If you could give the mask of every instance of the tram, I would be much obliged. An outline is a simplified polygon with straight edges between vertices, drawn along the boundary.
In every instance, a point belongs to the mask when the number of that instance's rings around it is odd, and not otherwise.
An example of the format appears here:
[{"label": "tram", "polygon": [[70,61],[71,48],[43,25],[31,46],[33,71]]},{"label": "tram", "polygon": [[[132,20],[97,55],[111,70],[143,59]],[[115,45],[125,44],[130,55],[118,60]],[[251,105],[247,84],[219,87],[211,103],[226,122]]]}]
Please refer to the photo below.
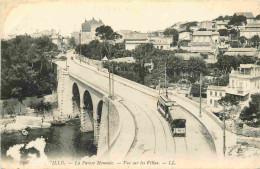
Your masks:
[{"label": "tram", "polygon": [[168,122],[172,133],[172,136],[181,136],[185,137],[186,135],[186,120],[182,113],[182,112],[177,111],[178,105],[173,101],[172,101],[168,98],[162,95],[158,98],[157,106],[158,110]]},{"label": "tram", "polygon": [[186,120],[184,116],[182,111],[178,111],[179,108],[178,105],[175,105],[172,109],[172,110],[169,114],[169,122],[173,137],[174,136],[184,136],[185,138],[186,134]]},{"label": "tram", "polygon": [[160,95],[158,99],[157,106],[158,111],[159,111],[168,122],[169,118],[169,112],[171,108],[174,104],[175,103],[168,98],[168,97],[161,95]]}]

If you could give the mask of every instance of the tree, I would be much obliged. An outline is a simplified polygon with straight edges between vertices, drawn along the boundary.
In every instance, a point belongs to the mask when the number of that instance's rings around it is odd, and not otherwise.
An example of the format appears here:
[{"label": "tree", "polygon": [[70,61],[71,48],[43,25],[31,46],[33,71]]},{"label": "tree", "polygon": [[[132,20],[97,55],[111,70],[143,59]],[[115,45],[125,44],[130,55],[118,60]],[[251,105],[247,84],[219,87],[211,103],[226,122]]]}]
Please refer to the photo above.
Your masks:
[{"label": "tree", "polygon": [[23,35],[6,41],[2,41],[1,51],[2,49],[2,62],[1,83],[2,99],[17,98],[21,101],[23,97],[32,96],[40,96],[44,94],[49,94],[56,89],[56,81],[54,73],[53,73],[51,61],[58,52],[57,49],[57,45],[53,44],[50,38],[46,36],[37,38],[32,38],[26,35]]},{"label": "tree", "polygon": [[251,38],[251,42],[252,42],[254,47],[258,48],[259,46],[260,39],[259,35],[255,35]]},{"label": "tree", "polygon": [[5,113],[9,114],[10,115],[14,115],[18,112],[15,111],[15,107],[17,106],[19,102],[18,99],[10,98],[12,99],[4,100],[3,101],[3,108],[2,117],[4,117]]},{"label": "tree", "polygon": [[258,59],[257,57],[249,56],[244,55],[242,56],[239,55],[238,57],[239,61],[239,65],[242,64],[255,64]]},{"label": "tree", "polygon": [[173,28],[166,28],[163,33],[163,34],[168,36],[172,36],[173,46],[176,46],[179,38],[179,34],[177,30]]},{"label": "tree", "polygon": [[260,120],[260,93],[255,93],[257,94],[252,94],[251,97],[251,101],[249,103],[249,107],[245,107],[240,114],[240,117],[239,118],[243,121],[247,122],[248,121],[252,121],[254,125],[259,124]]},{"label": "tree", "polygon": [[256,20],[260,20],[260,14],[256,16]]},{"label": "tree", "polygon": [[151,59],[151,54],[155,49],[153,45],[154,44],[147,43],[146,44],[142,44],[136,47],[137,48],[133,51],[133,55],[138,65],[136,67],[139,74],[139,77],[142,85],[143,84],[145,83],[145,77],[148,72],[146,67],[145,66],[145,62]]},{"label": "tree", "polygon": [[238,29],[238,25],[239,26],[243,24],[246,24],[247,23],[246,18],[246,17],[242,15],[238,15],[238,16],[235,14],[234,14],[231,19],[229,23],[229,25],[232,25],[237,26]]},{"label": "tree", "polygon": [[239,36],[239,42],[243,45],[246,43],[247,39],[245,36],[241,36],[240,38]]},{"label": "tree", "polygon": [[236,106],[240,103],[239,102],[235,97],[234,95],[230,95],[228,94],[226,95],[219,100],[218,99],[218,103],[225,109],[222,111],[230,113],[229,111],[234,107],[232,106]]},{"label": "tree", "polygon": [[188,62],[187,65],[188,69],[190,72],[194,72],[196,74],[202,73],[206,73],[207,71],[206,63],[203,59],[196,57],[191,57]]},{"label": "tree", "polygon": [[222,72],[226,74],[230,73],[232,68],[235,69],[237,69],[238,65],[239,67],[239,62],[238,58],[234,57],[236,56],[224,55],[218,55],[218,60],[216,64],[217,68],[222,71]]},{"label": "tree", "polygon": [[113,29],[109,26],[101,25],[103,26],[101,26],[97,28],[96,29],[96,33],[95,35],[99,37],[103,42],[105,48],[108,54],[107,58],[111,58],[111,50],[112,46],[111,48],[113,42],[118,39],[122,38],[123,37],[119,34],[113,31]]},{"label": "tree", "polygon": [[234,29],[231,29],[229,33],[230,34],[236,36],[238,36],[238,31]]},{"label": "tree", "polygon": [[229,82],[229,75],[227,74],[225,74],[221,76],[216,78],[212,81],[211,80],[210,85],[221,86],[228,86]]},{"label": "tree", "polygon": [[226,29],[219,29],[218,31],[221,37],[222,36],[228,36],[229,35],[229,31]]},{"label": "tree", "polygon": [[69,39],[69,45],[71,48],[75,48],[77,46],[76,43],[75,39],[76,38],[72,37],[70,38]]}]

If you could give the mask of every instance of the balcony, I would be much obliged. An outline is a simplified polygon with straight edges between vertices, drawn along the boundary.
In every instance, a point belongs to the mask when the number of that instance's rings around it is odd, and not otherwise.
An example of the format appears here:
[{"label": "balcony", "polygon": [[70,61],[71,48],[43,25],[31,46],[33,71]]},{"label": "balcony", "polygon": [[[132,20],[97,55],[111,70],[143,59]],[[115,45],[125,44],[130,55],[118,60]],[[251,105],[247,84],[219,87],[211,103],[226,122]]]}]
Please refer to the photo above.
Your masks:
[{"label": "balcony", "polygon": [[240,78],[238,77],[245,78],[250,78],[254,77],[253,73],[250,72],[252,71],[249,71],[245,72],[232,70],[230,74],[230,76],[231,76],[235,77],[233,76]]}]

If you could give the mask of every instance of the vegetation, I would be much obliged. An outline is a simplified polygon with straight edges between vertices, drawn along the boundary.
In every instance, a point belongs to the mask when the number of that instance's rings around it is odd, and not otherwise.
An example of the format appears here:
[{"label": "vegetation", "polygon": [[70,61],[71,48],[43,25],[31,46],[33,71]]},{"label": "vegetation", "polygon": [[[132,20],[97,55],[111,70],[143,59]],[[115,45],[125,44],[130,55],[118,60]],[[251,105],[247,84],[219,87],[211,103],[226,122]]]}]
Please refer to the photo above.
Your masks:
[{"label": "vegetation", "polygon": [[56,77],[53,72],[51,59],[57,54],[57,46],[51,42],[51,41],[48,37],[32,38],[29,36],[26,35],[22,36],[17,36],[16,38],[8,40],[1,40],[2,59],[1,86],[2,95],[2,99],[17,98],[22,102],[22,98],[29,96],[41,96],[45,94],[49,94],[56,89]]},{"label": "vegetation", "polygon": [[211,80],[210,85],[219,86],[227,86],[229,83],[229,75],[227,74],[225,74],[221,76],[216,78],[212,81]]},{"label": "vegetation", "polygon": [[246,17],[242,15],[238,15],[238,17],[235,13],[230,20],[229,25],[233,25],[238,27],[239,26],[243,24],[247,24],[246,19]]},{"label": "vegetation", "polygon": [[218,31],[221,37],[222,36],[228,36],[229,35],[229,31],[226,29],[219,29]]},{"label": "vegetation", "polygon": [[226,74],[230,73],[232,69],[236,69],[235,70],[241,65],[239,64],[254,64],[259,59],[256,57],[248,56],[244,56],[246,55],[235,57],[237,56],[223,55],[218,55],[218,60],[216,64],[216,67],[225,74]]},{"label": "vegetation", "polygon": [[252,126],[259,125],[260,121],[260,93],[255,93],[257,94],[252,94],[251,97],[251,101],[249,103],[249,107],[245,107],[242,111],[239,118],[243,121],[245,122],[249,125],[254,125]]},{"label": "vegetation", "polygon": [[177,30],[173,28],[166,28],[163,33],[163,34],[168,36],[172,36],[173,39],[171,40],[173,41],[172,46],[176,46],[178,42],[179,36],[179,34]]},{"label": "vegetation", "polygon": [[69,45],[71,48],[75,48],[77,46],[76,43],[75,39],[76,38],[72,37],[70,38],[69,39]]},{"label": "vegetation", "polygon": [[231,20],[232,16],[225,15],[227,16],[222,17],[224,16],[220,16],[217,18],[213,20],[219,21],[230,20]]}]

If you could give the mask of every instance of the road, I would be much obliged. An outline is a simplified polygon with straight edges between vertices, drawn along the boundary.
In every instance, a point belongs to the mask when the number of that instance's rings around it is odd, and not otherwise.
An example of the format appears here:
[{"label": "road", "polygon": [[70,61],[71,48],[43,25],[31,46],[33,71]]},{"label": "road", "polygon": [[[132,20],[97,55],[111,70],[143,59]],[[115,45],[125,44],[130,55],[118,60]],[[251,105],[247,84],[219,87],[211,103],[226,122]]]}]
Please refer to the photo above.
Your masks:
[{"label": "road", "polygon": [[[154,93],[150,95],[130,86],[123,84],[115,77],[114,86],[115,94],[123,98],[122,102],[131,113],[135,123],[135,137],[126,158],[129,160],[139,159],[140,157],[143,159],[151,159],[155,158],[156,160],[183,157],[201,158],[206,155],[210,156],[214,156],[214,148],[212,148],[212,140],[209,139],[207,131],[197,120],[197,119],[181,108],[177,110],[184,114],[187,120],[187,138],[173,138],[168,124],[158,112],[156,107],[157,99]],[[70,75],[76,75],[88,80],[92,84],[108,90],[108,78],[104,76],[97,76],[96,72],[89,69],[86,63],[81,62],[75,58],[75,55],[72,51],[67,54],[67,64],[69,67],[69,71]],[[74,56],[74,59],[69,59]]]}]

